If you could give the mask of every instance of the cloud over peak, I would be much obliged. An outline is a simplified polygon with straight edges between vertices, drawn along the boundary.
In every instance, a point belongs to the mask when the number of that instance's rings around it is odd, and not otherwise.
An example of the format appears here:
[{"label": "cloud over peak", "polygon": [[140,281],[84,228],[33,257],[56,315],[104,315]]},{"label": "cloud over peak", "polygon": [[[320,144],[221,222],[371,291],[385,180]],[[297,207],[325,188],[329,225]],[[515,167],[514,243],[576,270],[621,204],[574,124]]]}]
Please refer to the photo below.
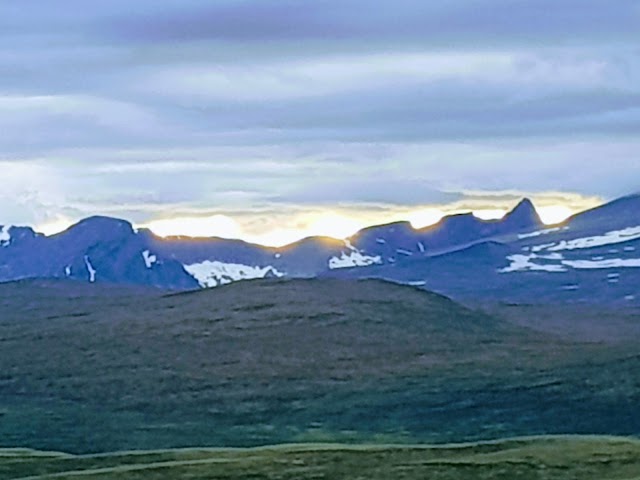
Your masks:
[{"label": "cloud over peak", "polygon": [[471,190],[542,192],[559,191],[608,198],[639,190],[640,119],[640,8],[636,0],[539,0],[355,1],[321,0],[152,0],[96,2],[89,8],[79,0],[32,0],[28,8],[15,2],[0,2],[0,165],[4,187],[0,188],[0,222],[41,222],[105,212],[143,222],[162,217],[166,210],[218,214],[268,212],[281,221],[276,212],[349,207],[351,212],[421,208],[458,202]]}]

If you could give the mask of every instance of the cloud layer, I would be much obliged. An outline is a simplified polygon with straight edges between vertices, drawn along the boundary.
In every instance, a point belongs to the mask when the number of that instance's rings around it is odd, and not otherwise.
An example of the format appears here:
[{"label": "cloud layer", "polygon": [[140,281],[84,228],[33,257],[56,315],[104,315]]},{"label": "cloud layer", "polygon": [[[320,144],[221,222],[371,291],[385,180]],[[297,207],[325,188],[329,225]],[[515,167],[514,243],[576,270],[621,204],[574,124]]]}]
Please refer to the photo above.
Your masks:
[{"label": "cloud layer", "polygon": [[640,7],[636,1],[572,0],[398,1],[394,2],[273,0],[153,0],[100,2],[88,8],[78,0],[32,0],[28,8],[11,1],[0,5],[0,223],[45,223],[103,212],[142,222],[178,215],[230,215],[248,223],[245,229],[272,228],[291,216],[346,209],[361,218],[380,213],[382,221],[400,213],[472,200],[468,191],[571,192],[608,198],[640,190],[640,48]]}]

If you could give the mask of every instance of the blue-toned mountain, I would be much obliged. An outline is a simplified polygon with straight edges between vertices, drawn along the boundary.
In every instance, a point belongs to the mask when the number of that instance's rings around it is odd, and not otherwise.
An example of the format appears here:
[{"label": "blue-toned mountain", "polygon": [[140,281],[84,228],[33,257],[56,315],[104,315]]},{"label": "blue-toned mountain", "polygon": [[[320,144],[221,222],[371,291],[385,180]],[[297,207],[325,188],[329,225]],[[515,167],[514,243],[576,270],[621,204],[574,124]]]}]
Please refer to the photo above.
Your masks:
[{"label": "blue-toned mountain", "polygon": [[373,277],[426,286],[430,289],[460,299],[488,299],[513,302],[592,302],[640,304],[640,217],[640,196],[629,196],[575,216],[562,225],[549,227],[543,225],[532,203],[525,199],[501,220],[486,221],[469,214],[446,216],[437,225],[415,230],[409,222],[399,222],[365,228],[347,240],[311,237],[281,248],[266,247],[241,241],[218,238],[159,237],[147,230],[136,230],[129,222],[106,217],[90,217],[59,234],[47,237],[27,227],[0,227],[0,282],[28,278],[69,278],[95,283],[150,286],[170,290],[183,290],[217,286],[238,281],[260,278],[335,276]]}]

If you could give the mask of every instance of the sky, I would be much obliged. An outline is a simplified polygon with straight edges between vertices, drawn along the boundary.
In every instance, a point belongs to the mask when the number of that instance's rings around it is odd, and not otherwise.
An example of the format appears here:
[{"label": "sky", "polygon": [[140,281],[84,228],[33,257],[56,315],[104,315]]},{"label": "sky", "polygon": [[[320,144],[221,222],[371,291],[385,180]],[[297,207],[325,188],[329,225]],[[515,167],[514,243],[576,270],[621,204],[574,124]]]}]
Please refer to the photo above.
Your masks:
[{"label": "sky", "polygon": [[124,218],[162,234],[220,235],[277,246],[314,233],[343,237],[366,225],[405,219],[420,227],[434,222],[447,213],[471,211],[484,218],[497,218],[524,196],[531,197],[548,223],[616,197],[640,191],[640,5],[637,0],[313,0],[112,0],[88,4],[85,0],[0,1],[0,224],[27,224],[51,234],[86,216],[100,214]]}]

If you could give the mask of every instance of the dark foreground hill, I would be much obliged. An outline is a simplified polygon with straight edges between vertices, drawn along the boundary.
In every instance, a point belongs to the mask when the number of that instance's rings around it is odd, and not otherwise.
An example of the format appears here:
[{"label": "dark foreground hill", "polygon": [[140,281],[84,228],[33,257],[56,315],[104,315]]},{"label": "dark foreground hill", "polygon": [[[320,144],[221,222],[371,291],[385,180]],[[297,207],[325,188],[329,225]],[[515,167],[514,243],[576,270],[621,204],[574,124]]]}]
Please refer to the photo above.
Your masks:
[{"label": "dark foreground hill", "polygon": [[503,436],[565,433],[639,435],[640,423],[636,408],[640,400],[639,357],[635,344],[628,347],[572,342],[470,310],[434,293],[380,281],[325,280],[263,280],[236,284],[218,289],[171,295],[145,289],[133,291],[74,282],[24,282],[0,285],[0,445],[61,451],[86,452],[202,446],[250,446],[307,441],[449,442],[499,438]]},{"label": "dark foreground hill", "polygon": [[[525,335],[541,342],[540,336],[463,307],[444,297],[412,288],[376,280],[362,281],[326,280],[262,281],[240,283],[220,289],[167,295],[151,290],[131,291],[117,287],[106,288],[73,282],[22,282],[0,285],[0,325],[7,331],[33,335],[28,350],[22,342],[5,342],[2,355],[10,362],[20,364],[19,357],[24,356],[32,368],[50,368],[51,359],[67,368],[76,363],[76,368],[104,373],[118,365],[123,369],[142,367],[184,371],[186,382],[191,378],[315,378],[326,381],[357,376],[407,373],[440,364],[449,366],[474,357],[495,356],[509,349]],[[154,387],[160,370],[148,370],[148,387]]]}]

